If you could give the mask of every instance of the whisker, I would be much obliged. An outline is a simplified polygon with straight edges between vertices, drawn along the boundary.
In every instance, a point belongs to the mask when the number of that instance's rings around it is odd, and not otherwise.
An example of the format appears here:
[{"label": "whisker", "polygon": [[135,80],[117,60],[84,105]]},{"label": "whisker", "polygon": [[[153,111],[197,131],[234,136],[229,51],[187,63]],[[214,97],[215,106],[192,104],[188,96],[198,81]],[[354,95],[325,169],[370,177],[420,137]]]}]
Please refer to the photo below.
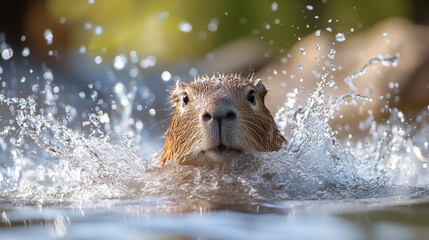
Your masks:
[{"label": "whisker", "polygon": [[163,108],[161,109],[156,109],[156,112],[163,111],[169,111],[172,109],[170,108]]},{"label": "whisker", "polygon": [[149,128],[150,131],[153,127],[154,127],[158,125],[167,121],[167,120],[171,120],[172,118],[173,117],[169,117],[167,118],[162,120],[158,122]]},{"label": "whisker", "polygon": [[252,125],[253,126],[259,130],[264,132],[265,130],[265,129],[255,123],[248,120],[242,119],[240,119],[239,122],[241,122]]}]

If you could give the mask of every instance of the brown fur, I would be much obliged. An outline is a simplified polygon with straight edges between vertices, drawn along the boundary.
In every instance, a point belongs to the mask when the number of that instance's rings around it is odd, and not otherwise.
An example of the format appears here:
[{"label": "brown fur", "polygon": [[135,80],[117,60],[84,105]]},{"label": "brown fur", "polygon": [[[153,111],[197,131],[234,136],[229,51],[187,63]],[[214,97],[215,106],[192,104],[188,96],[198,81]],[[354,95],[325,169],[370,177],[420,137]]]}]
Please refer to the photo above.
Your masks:
[{"label": "brown fur", "polygon": [[[165,136],[166,140],[162,152],[160,166],[164,165],[167,161],[174,161],[179,164],[204,165],[214,158],[222,161],[233,157],[242,152],[253,151],[266,152],[279,150],[286,141],[277,128],[274,120],[268,109],[265,107],[264,100],[267,91],[260,79],[256,79],[252,76],[246,77],[239,75],[222,75],[198,77],[189,83],[177,82],[175,88],[170,92],[174,109],[173,116]],[[230,122],[218,122],[208,123],[204,121],[202,116],[206,112],[211,112],[222,108],[233,109],[237,114],[236,119]],[[248,101],[248,93],[253,89],[256,102],[256,106]],[[186,93],[190,102],[185,106],[183,98]],[[225,145],[228,149],[216,149],[221,144]]]}]

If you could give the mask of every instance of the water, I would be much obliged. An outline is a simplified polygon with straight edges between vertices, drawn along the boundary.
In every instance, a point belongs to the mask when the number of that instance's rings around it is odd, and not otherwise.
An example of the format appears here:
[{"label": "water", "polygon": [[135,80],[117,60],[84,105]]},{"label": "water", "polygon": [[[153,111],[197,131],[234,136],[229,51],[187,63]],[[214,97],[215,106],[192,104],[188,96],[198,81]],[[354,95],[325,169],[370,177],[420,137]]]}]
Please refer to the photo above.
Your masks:
[{"label": "water", "polygon": [[[283,133],[292,122],[288,145],[278,152],[266,153],[249,153],[214,169],[197,168],[192,166],[182,166],[169,162],[162,170],[152,165],[156,158],[151,152],[154,148],[143,144],[152,140],[143,138],[135,120],[131,121],[136,87],[128,88],[120,82],[114,86],[114,113],[99,109],[88,113],[87,119],[80,119],[75,106],[60,104],[57,99],[65,92],[54,86],[55,76],[47,67],[40,74],[44,81],[31,87],[32,93],[25,97],[6,97],[15,92],[13,87],[3,87],[0,99],[3,110],[9,114],[2,114],[1,148],[2,162],[0,170],[1,187],[2,235],[10,239],[36,234],[43,238],[59,237],[104,239],[116,235],[131,239],[137,237],[182,236],[193,238],[205,237],[211,239],[236,237],[246,239],[283,238],[286,234],[303,238],[342,239],[346,236],[360,239],[368,234],[357,220],[349,220],[360,216],[349,209],[361,209],[368,214],[374,214],[372,209],[408,204],[415,206],[426,204],[428,179],[427,166],[428,145],[425,133],[429,127],[427,123],[427,112],[423,112],[413,125],[407,124],[402,113],[393,108],[391,119],[381,125],[370,118],[360,128],[368,131],[368,135],[356,141],[337,139],[328,122],[346,98],[368,98],[355,94],[349,94],[333,99],[324,95],[324,89],[335,84],[326,80],[329,72],[323,74],[317,88],[310,94],[306,107],[296,108],[293,95],[289,95],[289,104],[275,115]],[[396,64],[397,58],[389,56],[378,57],[371,60],[361,71],[349,77],[360,76],[375,59]],[[213,231],[212,225],[222,225],[223,232]],[[100,224],[105,231],[95,231],[92,227]],[[308,232],[305,227],[312,224],[314,231]],[[16,83],[17,88],[26,88],[20,83]]]},{"label": "water", "polygon": [[[292,106],[289,113],[278,113],[277,119],[292,117],[290,112],[296,112],[293,118],[288,120],[293,123],[288,145],[281,151],[272,153],[249,153],[214,169],[198,168],[171,163],[160,170],[151,163],[157,159],[140,147],[142,142],[151,140],[142,138],[136,130],[134,120],[130,121],[136,86],[127,92],[125,85],[119,82],[114,86],[116,115],[111,115],[101,109],[89,113],[87,119],[81,122],[82,126],[88,128],[77,131],[71,126],[76,110],[70,105],[58,106],[56,100],[61,92],[53,86],[54,76],[50,69],[42,73],[45,80],[44,90],[25,98],[0,96],[3,105],[9,107],[11,119],[2,118],[5,125],[2,135],[5,158],[13,161],[1,169],[2,179],[2,196],[7,197],[21,197],[25,199],[63,199],[67,200],[134,199],[150,197],[174,197],[181,199],[197,198],[206,201],[254,201],[271,202],[300,199],[307,200],[361,198],[386,196],[395,184],[396,177],[388,176],[398,168],[403,161],[391,160],[392,151],[399,152],[394,154],[409,159],[413,153],[401,153],[410,147],[420,149],[413,144],[420,136],[412,135],[416,140],[408,138],[400,125],[375,126],[371,135],[373,143],[381,146],[344,149],[327,123],[334,115],[334,110],[346,98],[365,98],[358,95],[348,94],[334,100],[326,98],[324,94],[326,72],[315,91],[309,96],[307,106],[295,110]],[[409,177],[398,181],[412,182],[415,169]],[[40,108],[35,101],[42,98],[45,108]],[[155,117],[155,110],[150,108],[149,114]],[[87,96],[81,91],[79,95],[82,100]],[[143,152],[146,156],[139,156],[136,152]],[[356,155],[368,155],[362,159]],[[412,145],[405,145],[406,140]]]},{"label": "water", "polygon": [[[377,123],[371,116],[357,127],[368,134],[364,136],[340,139],[328,123],[336,117],[336,111],[347,101],[356,99],[373,100],[356,93],[350,93],[334,99],[324,93],[326,88],[333,87],[338,79],[331,80],[330,75],[336,66],[325,67],[316,89],[309,95],[305,106],[297,106],[298,90],[288,92],[288,100],[275,116],[278,126],[290,141],[280,151],[268,153],[248,153],[212,169],[201,167],[181,166],[171,162],[162,168],[155,167],[161,142],[147,133],[147,122],[158,115],[157,111],[147,103],[146,118],[141,119],[134,116],[144,108],[137,100],[138,91],[146,87],[134,81],[124,82],[118,81],[113,84],[110,97],[102,92],[102,83],[89,83],[87,88],[71,92],[56,82],[61,80],[45,64],[39,69],[30,68],[18,73],[12,67],[13,50],[3,41],[2,53],[0,107],[2,114],[0,120],[0,237],[7,239],[17,239],[37,236],[42,239],[65,237],[70,239],[143,238],[177,237],[219,239],[282,239],[286,236],[303,239],[360,239],[364,238],[385,239],[427,236],[427,213],[421,213],[419,209],[428,209],[429,188],[428,157],[428,111],[424,111],[409,122],[398,109],[390,109],[391,115],[387,122]],[[112,68],[118,70],[155,67],[157,58],[150,56],[140,59],[130,52],[130,59],[124,54],[115,57]],[[395,68],[400,57],[399,52],[396,56],[384,55],[375,56],[360,70],[343,80],[355,91],[354,81],[377,61]],[[55,37],[48,28],[43,34],[49,46]],[[185,33],[192,30],[191,23],[183,22],[178,28]],[[166,82],[174,77],[168,70],[157,77]],[[332,48],[327,58],[334,59],[336,51]],[[98,56],[91,60],[102,65],[103,59]],[[340,43],[346,40],[342,33],[335,40]],[[94,34],[102,34],[102,27],[96,26]],[[188,74],[197,75],[197,69],[192,68]],[[150,92],[142,94],[144,99],[150,99]],[[272,12],[277,10],[277,3],[272,3]]]}]

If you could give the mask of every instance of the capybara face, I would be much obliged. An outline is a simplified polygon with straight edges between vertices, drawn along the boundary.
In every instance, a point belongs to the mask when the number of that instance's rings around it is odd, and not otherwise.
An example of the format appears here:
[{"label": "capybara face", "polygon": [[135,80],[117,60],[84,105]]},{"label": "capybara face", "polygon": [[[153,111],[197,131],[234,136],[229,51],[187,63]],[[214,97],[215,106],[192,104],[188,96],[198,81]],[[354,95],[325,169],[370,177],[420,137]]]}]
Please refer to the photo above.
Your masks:
[{"label": "capybara face", "polygon": [[279,150],[285,140],[278,130],[271,114],[264,104],[264,98],[267,92],[260,79],[246,78],[239,75],[217,75],[210,77],[200,77],[189,83],[178,82],[171,94],[174,110],[172,119],[169,128],[166,133],[166,142],[162,150],[161,167],[169,160],[182,164],[203,165],[208,162],[229,160],[242,152],[253,151],[265,152]]}]

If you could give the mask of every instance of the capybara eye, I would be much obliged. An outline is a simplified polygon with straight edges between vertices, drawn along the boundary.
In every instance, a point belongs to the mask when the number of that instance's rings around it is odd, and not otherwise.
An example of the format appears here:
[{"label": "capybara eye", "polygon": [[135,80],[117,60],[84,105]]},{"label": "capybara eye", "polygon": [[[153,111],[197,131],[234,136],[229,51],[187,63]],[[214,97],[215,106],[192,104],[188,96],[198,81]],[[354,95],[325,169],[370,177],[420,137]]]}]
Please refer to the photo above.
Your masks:
[{"label": "capybara eye", "polygon": [[256,105],[256,100],[254,94],[254,90],[251,90],[248,95],[247,100],[254,105]]},{"label": "capybara eye", "polygon": [[187,93],[185,93],[183,97],[183,106],[186,106],[189,102],[189,97]]}]

